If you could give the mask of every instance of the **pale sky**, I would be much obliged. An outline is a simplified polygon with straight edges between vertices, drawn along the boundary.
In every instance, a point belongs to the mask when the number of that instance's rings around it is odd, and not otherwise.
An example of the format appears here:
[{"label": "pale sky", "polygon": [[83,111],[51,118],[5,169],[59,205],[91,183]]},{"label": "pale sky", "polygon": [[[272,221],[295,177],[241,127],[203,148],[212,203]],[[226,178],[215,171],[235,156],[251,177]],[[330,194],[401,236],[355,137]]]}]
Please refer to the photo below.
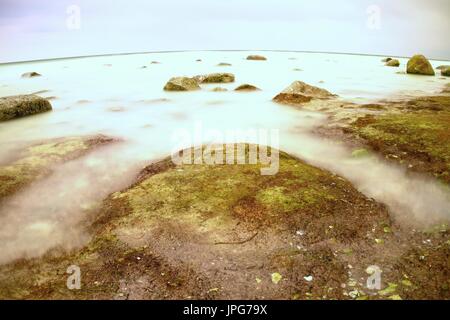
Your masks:
[{"label": "pale sky", "polygon": [[429,58],[450,60],[450,46],[447,38],[450,28],[450,0],[444,0],[297,0],[0,0],[0,62],[16,61],[98,54],[152,51],[181,50],[259,50],[290,50],[359,53],[395,56],[410,56],[416,53],[423,53]]}]

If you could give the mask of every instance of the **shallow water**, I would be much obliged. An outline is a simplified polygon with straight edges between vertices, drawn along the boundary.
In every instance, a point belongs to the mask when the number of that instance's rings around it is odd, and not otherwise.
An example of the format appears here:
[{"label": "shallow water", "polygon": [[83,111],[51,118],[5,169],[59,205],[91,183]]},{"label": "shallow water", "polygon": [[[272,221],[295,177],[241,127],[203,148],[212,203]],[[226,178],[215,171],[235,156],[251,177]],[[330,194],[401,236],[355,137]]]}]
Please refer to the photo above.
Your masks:
[{"label": "shallow water", "polygon": [[[296,79],[322,87],[338,95],[343,99],[363,103],[387,98],[391,99],[437,93],[448,80],[395,73],[404,70],[407,60],[400,59],[402,66],[398,68],[385,67],[378,57],[329,54],[263,52],[269,61],[246,61],[247,52],[177,52],[97,57],[0,65],[0,96],[47,91],[39,94],[45,97],[54,96],[52,112],[7,122],[0,123],[0,163],[4,163],[13,157],[19,146],[51,138],[95,134],[99,133],[124,139],[123,143],[101,148],[81,159],[64,164],[56,168],[55,174],[25,189],[0,208],[0,242],[2,246],[1,263],[23,256],[38,256],[56,245],[62,245],[69,248],[83,243],[88,237],[78,225],[84,216],[84,209],[101,200],[108,194],[127,185],[142,166],[150,161],[167,155],[185,144],[173,138],[182,129],[187,130],[194,143],[230,140],[226,135],[227,131],[258,129],[279,129],[279,147],[304,159],[310,163],[340,174],[353,182],[360,191],[390,206],[394,215],[425,225],[443,218],[450,221],[450,193],[433,180],[409,176],[401,169],[375,157],[356,160],[350,157],[351,151],[337,141],[326,140],[310,134],[311,129],[325,121],[325,115],[301,110],[273,103],[270,99]],[[190,76],[214,72],[232,72],[237,76],[234,84],[203,85],[201,91],[184,93],[164,92],[162,88],[171,76]],[[233,92],[233,88],[242,83],[252,83],[263,91],[245,93]],[[41,73],[42,77],[23,79],[20,74],[32,71]],[[210,92],[214,86],[227,87],[229,92]],[[224,136],[208,137],[207,130],[216,130]],[[240,136],[239,141],[262,143],[261,139],[255,140]],[[217,67],[220,62],[232,63],[230,67]],[[432,61],[434,67],[445,61]],[[161,64],[149,64],[157,60]],[[200,128],[203,134],[196,136]]]}]

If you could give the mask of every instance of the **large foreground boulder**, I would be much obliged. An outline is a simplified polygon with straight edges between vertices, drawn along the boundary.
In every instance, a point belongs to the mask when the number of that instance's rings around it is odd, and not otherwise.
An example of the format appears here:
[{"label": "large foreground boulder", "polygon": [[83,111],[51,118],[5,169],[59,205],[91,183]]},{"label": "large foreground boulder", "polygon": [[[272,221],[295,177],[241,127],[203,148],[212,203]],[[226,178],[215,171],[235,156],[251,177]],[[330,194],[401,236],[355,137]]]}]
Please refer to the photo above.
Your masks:
[{"label": "large foreground boulder", "polygon": [[228,73],[214,73],[210,74],[204,75],[199,75],[193,78],[196,80],[200,83],[230,83],[235,81],[235,77],[234,74]]},{"label": "large foreground boulder", "polygon": [[411,74],[430,75],[434,77],[435,73],[432,66],[425,56],[421,55],[415,55],[408,61],[407,66],[407,73]]},{"label": "large foreground boulder", "polygon": [[190,91],[199,90],[200,88],[197,81],[195,79],[187,77],[173,77],[168,81],[164,87],[164,90],[169,91]]},{"label": "large foreground boulder", "polygon": [[15,96],[11,96],[5,97],[0,98],[0,121],[4,121],[12,119],[30,115],[52,110],[52,107],[49,101],[36,95],[19,95]]},{"label": "large foreground boulder", "polygon": [[290,86],[283,90],[283,91],[273,98],[274,101],[279,103],[294,104],[299,104],[308,102],[314,99],[329,99],[337,96],[333,94],[324,89],[309,85],[303,82],[299,81],[294,81]]}]

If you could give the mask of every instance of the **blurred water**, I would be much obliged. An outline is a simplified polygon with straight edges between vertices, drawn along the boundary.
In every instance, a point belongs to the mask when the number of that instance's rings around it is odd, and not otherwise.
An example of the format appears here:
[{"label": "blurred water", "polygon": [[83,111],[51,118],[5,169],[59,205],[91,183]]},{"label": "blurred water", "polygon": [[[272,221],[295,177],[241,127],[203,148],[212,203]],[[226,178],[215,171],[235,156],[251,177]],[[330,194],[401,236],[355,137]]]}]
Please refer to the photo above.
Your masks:
[{"label": "blurred water", "polygon": [[[324,88],[346,100],[363,103],[387,98],[392,99],[436,93],[449,81],[436,77],[416,76],[396,73],[405,69],[406,59],[401,59],[401,68],[385,67],[378,57],[329,54],[263,52],[268,61],[246,61],[247,52],[174,52],[85,58],[0,65],[0,96],[47,91],[39,94],[45,97],[54,96],[52,112],[0,123],[0,163],[8,161],[21,146],[50,138],[82,135],[101,134],[121,138],[124,142],[97,150],[88,156],[55,168],[55,174],[23,190],[0,208],[0,242],[2,249],[1,263],[23,256],[37,256],[58,244],[69,248],[80,245],[87,239],[86,234],[76,226],[83,218],[83,208],[101,200],[109,193],[126,186],[143,165],[154,159],[168,155],[179,142],[173,140],[173,132],[184,128],[193,133],[198,123],[205,129],[221,130],[280,129],[280,148],[297,155],[310,163],[340,174],[352,181],[360,191],[390,206],[393,213],[423,224],[450,218],[450,203],[448,191],[433,180],[408,176],[403,170],[375,157],[356,160],[350,157],[351,151],[337,141],[327,140],[310,134],[311,129],[327,120],[325,115],[275,104],[270,99],[293,81],[299,80]],[[232,72],[237,76],[234,84],[202,85],[202,91],[177,93],[162,91],[164,85],[171,76],[191,76],[214,72]],[[263,90],[256,92],[234,92],[233,88],[243,83],[252,83]],[[23,79],[20,74],[32,71],[39,72],[43,77]],[[210,92],[214,86],[228,87],[229,92]],[[230,67],[217,67],[220,62],[232,63]],[[432,61],[434,66],[446,63],[442,61]]]}]

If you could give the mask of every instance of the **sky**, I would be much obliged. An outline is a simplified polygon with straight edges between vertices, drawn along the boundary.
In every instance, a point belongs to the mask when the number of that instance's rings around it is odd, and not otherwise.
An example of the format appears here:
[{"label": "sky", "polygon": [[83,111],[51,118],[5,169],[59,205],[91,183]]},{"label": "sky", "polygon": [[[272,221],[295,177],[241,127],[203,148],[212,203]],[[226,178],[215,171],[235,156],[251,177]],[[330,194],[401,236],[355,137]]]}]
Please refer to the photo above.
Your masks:
[{"label": "sky", "polygon": [[288,50],[376,54],[390,56],[410,56],[417,53],[425,54],[428,58],[450,60],[450,45],[447,38],[450,28],[450,0],[313,0],[309,1],[299,0],[0,0],[0,62],[6,62],[101,54],[156,51],[189,50]]}]

